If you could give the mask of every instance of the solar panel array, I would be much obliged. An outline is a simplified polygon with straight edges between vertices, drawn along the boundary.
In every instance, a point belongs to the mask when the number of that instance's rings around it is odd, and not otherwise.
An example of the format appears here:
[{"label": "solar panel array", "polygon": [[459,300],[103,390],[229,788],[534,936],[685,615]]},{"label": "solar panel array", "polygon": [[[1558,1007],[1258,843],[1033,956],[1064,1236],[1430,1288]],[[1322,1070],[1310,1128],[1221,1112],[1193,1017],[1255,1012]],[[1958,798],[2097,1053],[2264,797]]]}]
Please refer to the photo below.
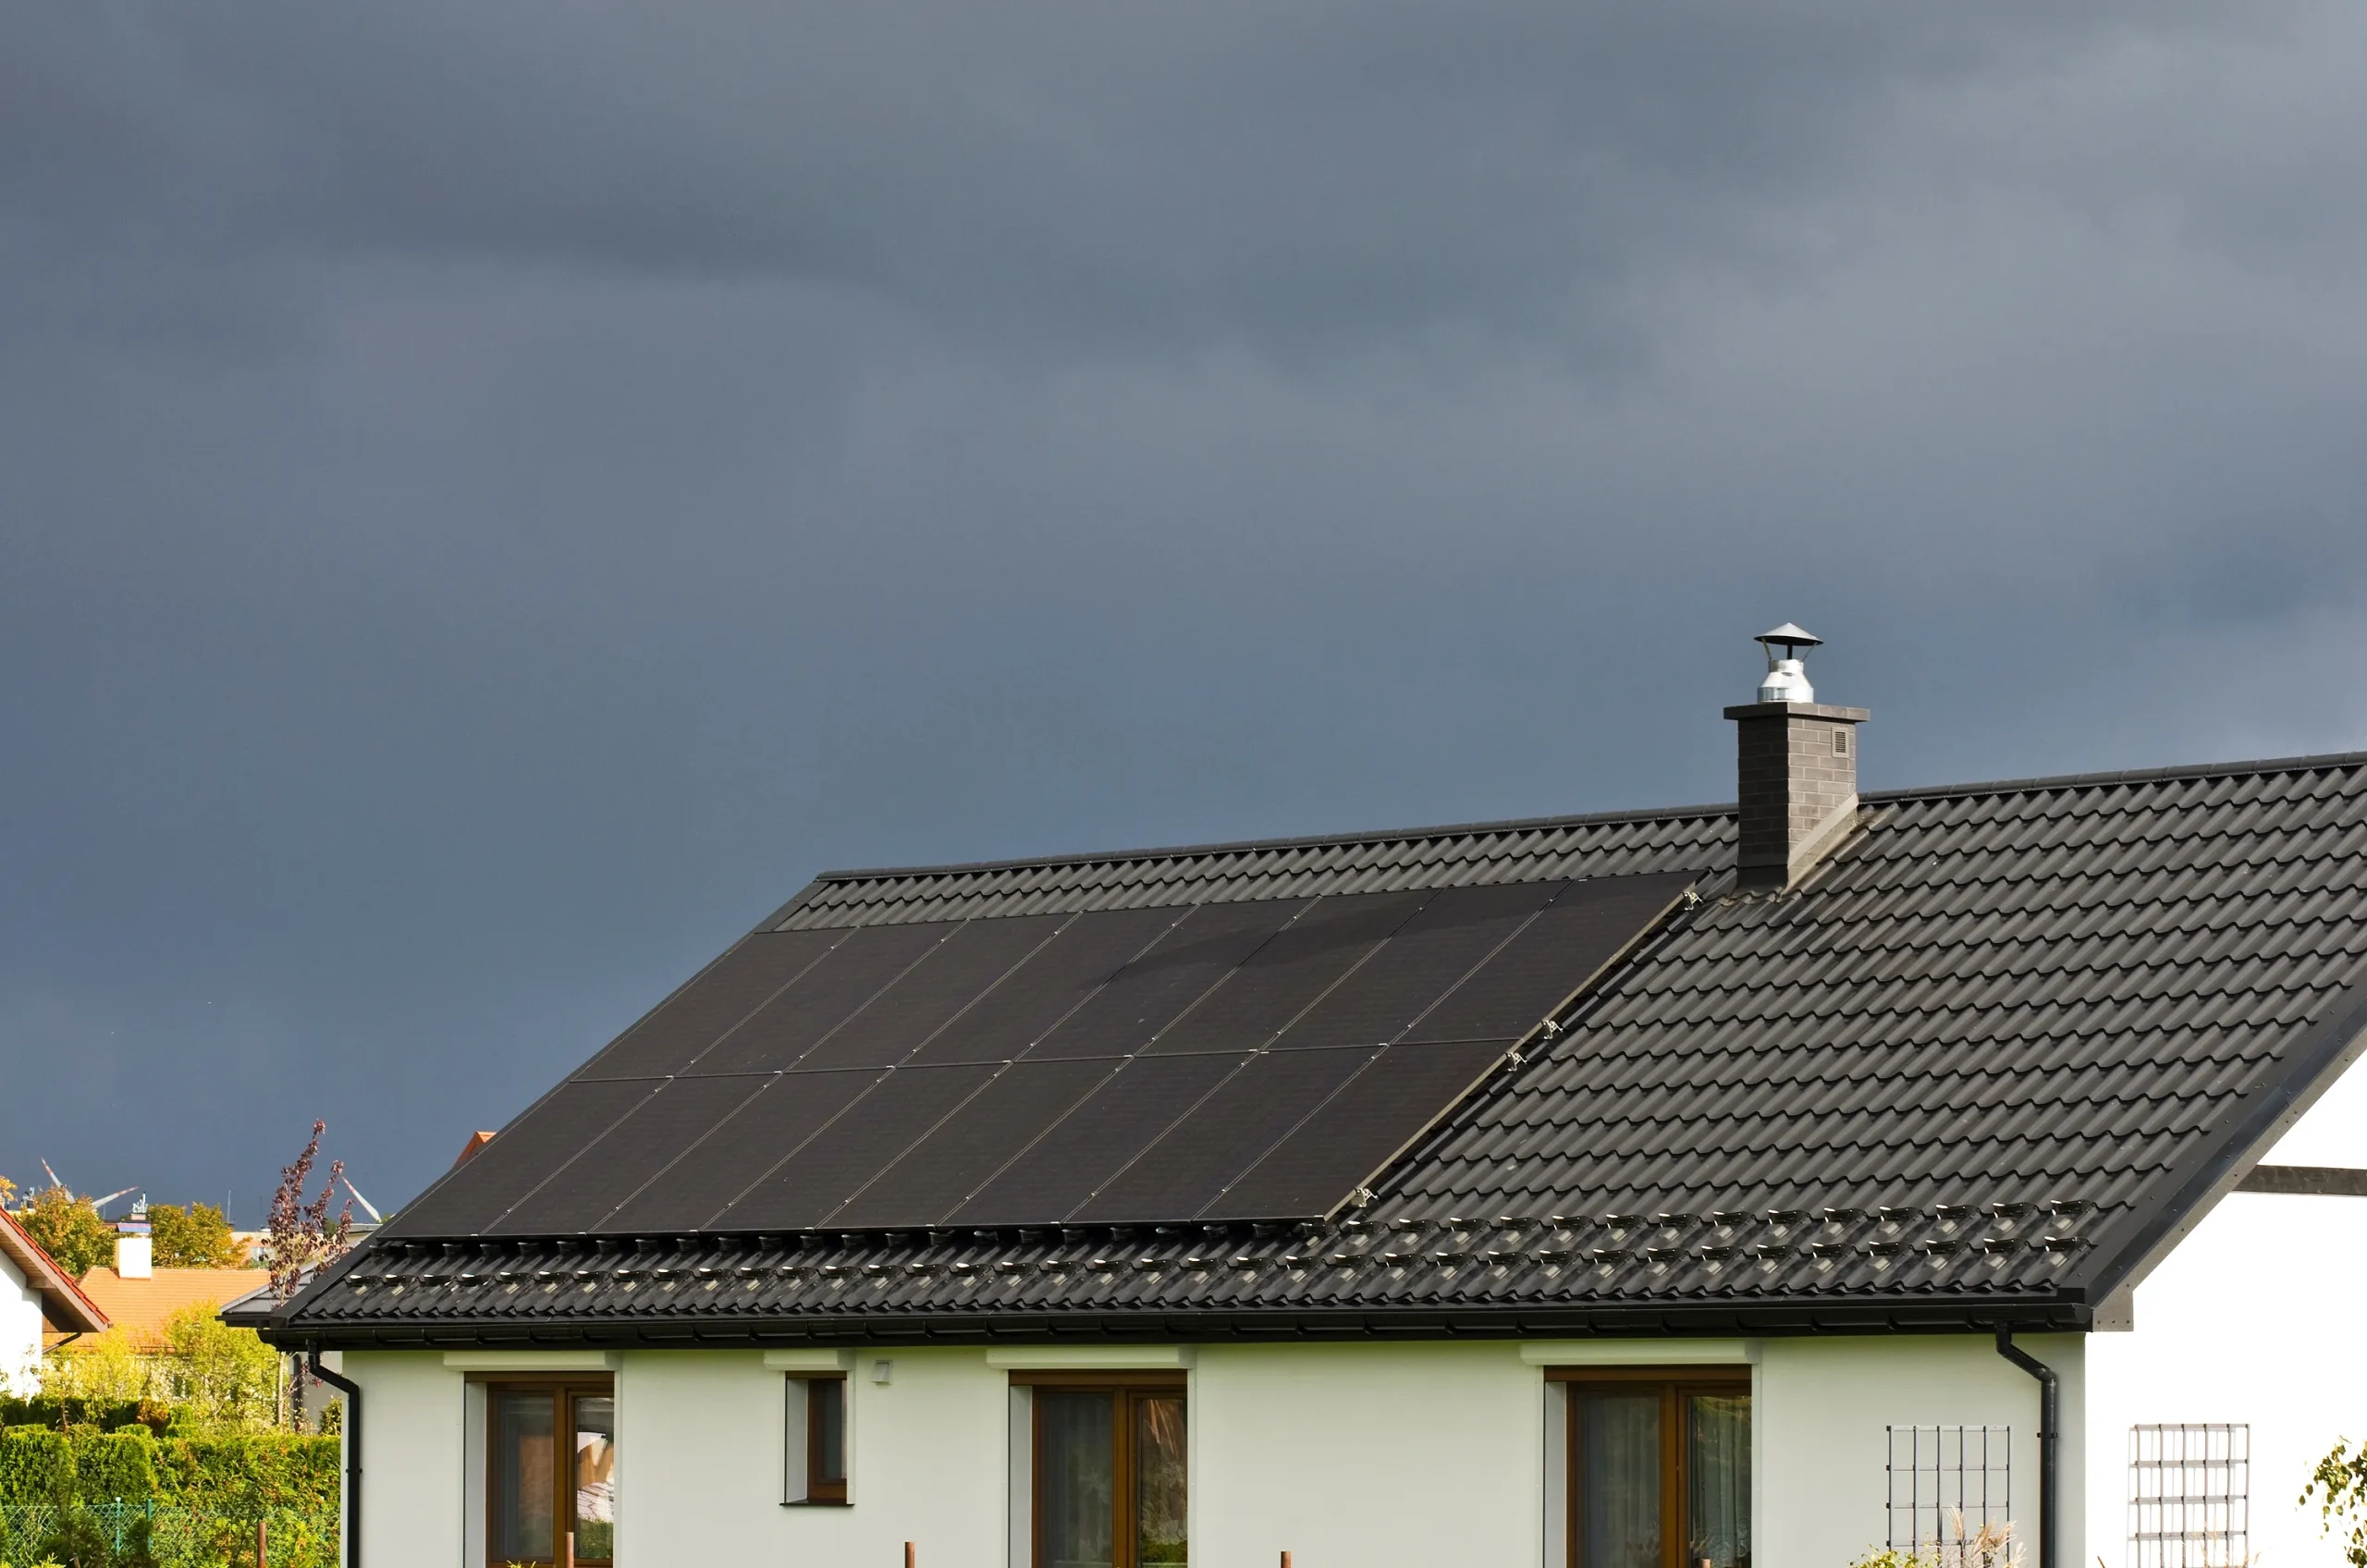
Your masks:
[{"label": "solar panel array", "polygon": [[843,1230],[1316,1218],[1333,1211],[1454,1105],[1681,897],[1692,878],[1681,873],[754,934],[741,942],[397,1219],[389,1233],[440,1236]]}]

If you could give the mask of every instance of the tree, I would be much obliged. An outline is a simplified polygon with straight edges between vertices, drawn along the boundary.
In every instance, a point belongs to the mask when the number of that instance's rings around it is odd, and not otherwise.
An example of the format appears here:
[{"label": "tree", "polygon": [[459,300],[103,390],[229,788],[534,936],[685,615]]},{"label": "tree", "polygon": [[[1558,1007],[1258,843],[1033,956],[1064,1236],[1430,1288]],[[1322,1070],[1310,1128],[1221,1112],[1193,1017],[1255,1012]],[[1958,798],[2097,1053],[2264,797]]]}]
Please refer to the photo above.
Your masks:
[{"label": "tree", "polygon": [[2314,1500],[2320,1503],[2323,1535],[2332,1533],[2337,1519],[2349,1527],[2343,1546],[2345,1559],[2355,1568],[2367,1568],[2367,1443],[2354,1451],[2346,1438],[2320,1461],[2298,1502],[2306,1507]]},{"label": "tree", "polygon": [[54,1185],[41,1191],[12,1217],[68,1275],[78,1278],[92,1269],[114,1262],[116,1232],[98,1214],[90,1197],[77,1195],[62,1185]]},{"label": "tree", "polygon": [[344,1170],[341,1160],[333,1162],[322,1191],[311,1204],[303,1199],[325,1123],[316,1119],[308,1144],[296,1160],[285,1168],[271,1209],[264,1256],[274,1294],[283,1301],[292,1297],[307,1271],[341,1256],[350,1246],[350,1201],[344,1205],[333,1224],[328,1218],[329,1207]]},{"label": "tree", "polygon": [[201,1202],[187,1206],[152,1205],[147,1211],[152,1227],[154,1263],[159,1267],[212,1269],[240,1268],[247,1264],[235,1243],[228,1220],[220,1208]]}]

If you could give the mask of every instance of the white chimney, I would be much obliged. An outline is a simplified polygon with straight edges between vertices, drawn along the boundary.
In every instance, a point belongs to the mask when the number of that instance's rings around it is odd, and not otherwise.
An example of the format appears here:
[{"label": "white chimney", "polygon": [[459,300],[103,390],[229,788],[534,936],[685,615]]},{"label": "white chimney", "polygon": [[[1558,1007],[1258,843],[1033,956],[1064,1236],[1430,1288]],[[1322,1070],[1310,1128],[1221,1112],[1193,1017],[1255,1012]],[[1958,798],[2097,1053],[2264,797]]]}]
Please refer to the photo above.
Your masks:
[{"label": "white chimney", "polygon": [[153,1278],[153,1248],[152,1227],[146,1217],[144,1195],[136,1205],[132,1217],[117,1223],[116,1271],[119,1278],[144,1280]]}]

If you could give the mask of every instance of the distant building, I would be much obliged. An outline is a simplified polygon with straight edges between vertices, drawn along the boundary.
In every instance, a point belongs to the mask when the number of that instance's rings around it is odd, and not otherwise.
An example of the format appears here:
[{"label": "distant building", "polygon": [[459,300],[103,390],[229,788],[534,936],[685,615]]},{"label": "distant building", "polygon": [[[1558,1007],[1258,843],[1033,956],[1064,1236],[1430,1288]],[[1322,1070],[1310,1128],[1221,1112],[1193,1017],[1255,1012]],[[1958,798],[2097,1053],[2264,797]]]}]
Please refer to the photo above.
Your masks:
[{"label": "distant building", "polygon": [[46,1332],[60,1336],[103,1331],[110,1325],[108,1317],[12,1218],[0,1211],[0,1390],[28,1397],[37,1390],[41,1353]]},{"label": "distant building", "polygon": [[174,1316],[194,1305],[218,1308],[267,1284],[268,1270],[153,1268],[152,1241],[145,1220],[131,1220],[117,1225],[117,1265],[90,1269],[80,1281],[80,1292],[103,1311],[108,1322],[125,1330],[136,1349],[145,1352],[161,1348],[166,1325]]}]

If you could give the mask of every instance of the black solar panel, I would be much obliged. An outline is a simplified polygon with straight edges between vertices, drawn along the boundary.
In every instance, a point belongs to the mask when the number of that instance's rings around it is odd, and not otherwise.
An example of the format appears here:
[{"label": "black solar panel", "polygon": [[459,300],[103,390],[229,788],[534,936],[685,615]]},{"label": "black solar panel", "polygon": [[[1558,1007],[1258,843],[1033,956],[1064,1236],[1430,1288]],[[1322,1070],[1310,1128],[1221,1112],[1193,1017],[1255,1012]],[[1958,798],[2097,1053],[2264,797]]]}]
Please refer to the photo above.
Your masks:
[{"label": "black solar panel", "polygon": [[1289,1047],[1374,1043],[1394,1039],[1424,1011],[1508,941],[1564,884],[1531,883],[1441,889],[1389,939],[1384,962],[1370,962],[1357,972],[1355,984],[1338,986],[1291,1025],[1277,1043]]},{"label": "black solar panel", "polygon": [[1204,1220],[1327,1215],[1382,1170],[1503,1059],[1516,1042],[1503,1041],[1392,1046],[1200,1212]]},{"label": "black solar panel", "polygon": [[841,931],[804,931],[781,934],[758,934],[745,939],[598,1055],[575,1076],[612,1078],[650,1077],[679,1072],[812,965],[849,933]]},{"label": "black solar panel", "polygon": [[1303,1051],[1272,1051],[1253,1058],[1070,1217],[1081,1222],[1139,1222],[1191,1219],[1220,1195],[1227,1182],[1256,1161],[1374,1057],[1378,1048],[1370,1046]]},{"label": "black solar panel", "polygon": [[387,1224],[386,1232],[398,1235],[479,1234],[561,1166],[658,1089],[661,1080],[570,1082],[561,1085]]},{"label": "black solar panel", "polygon": [[1133,1053],[1310,906],[1312,900],[1294,900],[1200,906],[1117,974],[1027,1054],[1034,1060]]},{"label": "black solar panel", "polygon": [[489,1228],[496,1234],[553,1235],[588,1231],[683,1150],[765,1087],[765,1078],[681,1078],[668,1081],[588,1145],[569,1165],[542,1184]]},{"label": "black solar panel", "polygon": [[[991,1067],[964,1065],[895,1070],[710,1223],[725,1230],[804,1229],[816,1227],[878,1172],[986,1084],[997,1071]],[[783,1081],[794,1085],[806,1077],[830,1074],[791,1074]]]},{"label": "black solar panel", "polygon": [[914,1065],[960,1061],[1002,1061],[1017,1058],[1096,993],[1114,974],[1191,913],[1175,907],[1100,912],[1074,916],[1024,964],[948,1024],[911,1059]]},{"label": "black solar panel", "polygon": [[[1328,1213],[1447,1110],[1507,1051],[1629,945],[1685,890],[1677,875],[1463,888],[767,934],[744,940],[397,1221],[396,1234],[569,1234],[1300,1218]],[[622,1069],[662,1067],[677,1076],[625,1076]]]},{"label": "black solar panel", "polygon": [[1570,884],[1483,966],[1428,1011],[1404,1036],[1413,1041],[1515,1038],[1523,1037],[1645,930],[1681,896],[1695,878],[1686,874],[1601,878]]},{"label": "black solar panel", "polygon": [[695,1231],[717,1218],[736,1198],[805,1144],[884,1075],[877,1070],[736,1079],[719,1082],[763,1085],[754,1096],[678,1154],[670,1165],[652,1169],[645,1184],[592,1229],[604,1234]]},{"label": "black solar panel", "polygon": [[1098,1187],[1247,1058],[1244,1056],[1134,1058],[1088,1098],[1066,1115],[953,1215],[958,1223],[980,1225],[1042,1223],[1060,1219],[1086,1202]]},{"label": "black solar panel", "polygon": [[1062,925],[1061,916],[973,921],[958,928],[796,1063],[797,1071],[892,1065],[904,1060],[971,1004],[991,992],[1005,975],[1020,966]]},{"label": "black solar panel", "polygon": [[950,922],[865,928],[843,934],[840,941],[816,963],[686,1071],[703,1074],[779,1070],[793,1066],[960,927]]},{"label": "black solar panel", "polygon": [[826,1220],[831,1226],[887,1228],[941,1224],[976,1190],[1116,1072],[1116,1064],[1104,1060],[1071,1060],[1019,1063],[1008,1069]]},{"label": "black solar panel", "polygon": [[1328,897],[1307,909],[1212,985],[1196,1004],[1143,1047],[1153,1055],[1250,1048],[1263,1046],[1310,1006],[1345,980],[1432,896],[1426,891]]}]

